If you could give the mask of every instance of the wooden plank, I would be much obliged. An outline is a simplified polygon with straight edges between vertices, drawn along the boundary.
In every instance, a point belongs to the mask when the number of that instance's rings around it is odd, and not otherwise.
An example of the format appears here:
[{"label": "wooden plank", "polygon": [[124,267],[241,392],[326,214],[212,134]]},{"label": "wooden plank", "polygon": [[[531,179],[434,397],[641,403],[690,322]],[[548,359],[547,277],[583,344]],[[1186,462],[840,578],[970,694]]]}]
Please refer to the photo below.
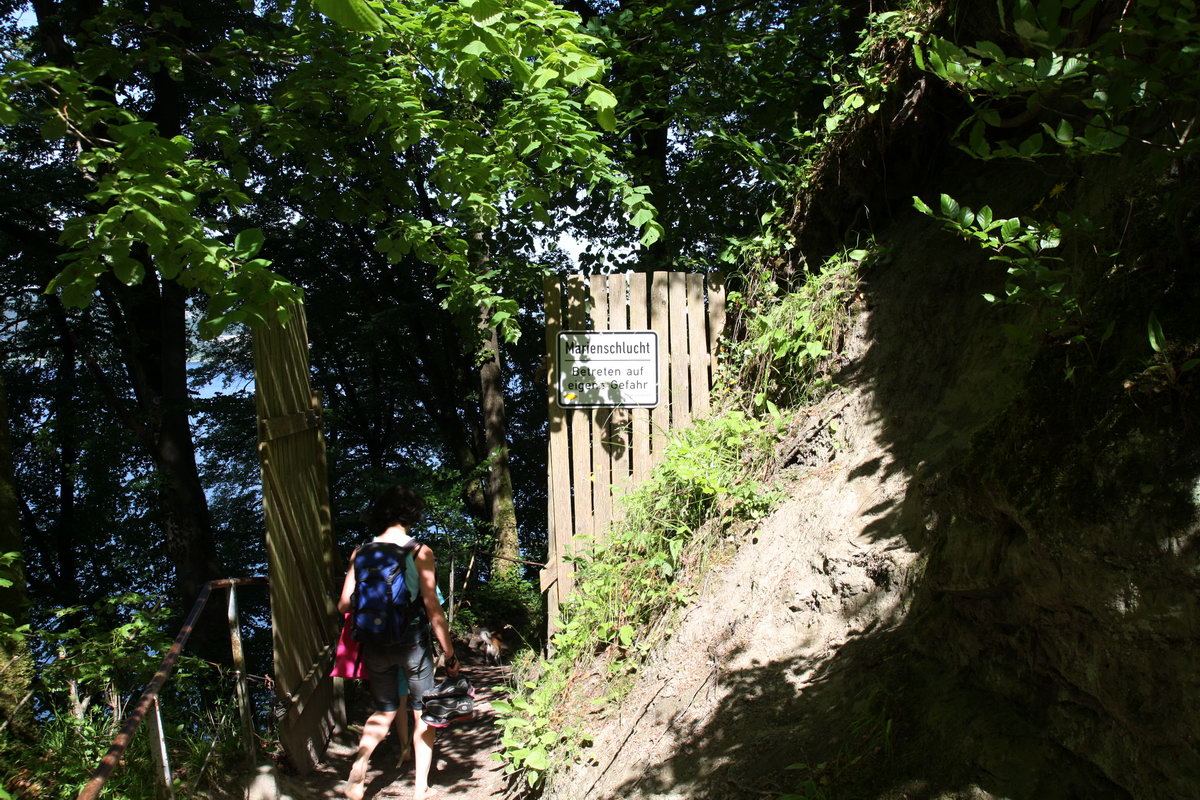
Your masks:
[{"label": "wooden plank", "polygon": [[[622,499],[629,486],[630,474],[631,432],[630,409],[611,409],[607,429],[607,445],[611,460],[611,472],[612,520],[616,522],[623,518],[624,505]],[[616,331],[630,330],[628,319],[629,308],[626,296],[626,277],[624,273],[609,275],[609,329]]]},{"label": "wooden plank", "polygon": [[670,401],[669,316],[669,273],[656,272],[651,275],[650,327],[658,333],[659,351],[659,405],[652,410],[650,439],[651,445],[650,467],[661,461],[670,424]]},{"label": "wooden plank", "polygon": [[[635,486],[645,480],[649,472],[650,456],[650,409],[632,409],[632,423],[631,434],[633,447],[630,460],[631,484]],[[630,312],[630,329],[635,330],[648,330],[648,310],[647,274],[636,273],[629,276]]]},{"label": "wooden plank", "polygon": [[[567,413],[572,467],[573,532],[571,550],[575,551],[581,541],[591,541],[594,534],[592,497],[590,432],[591,424],[591,411],[584,409],[569,409]],[[586,325],[587,282],[583,276],[569,276],[567,282],[567,301],[566,316],[569,329],[584,330]],[[564,570],[559,575],[563,596],[568,595],[573,585],[572,575]]]},{"label": "wooden plank", "polygon": [[331,618],[332,588],[319,565],[309,558],[311,537],[305,535],[304,520],[295,513],[311,490],[311,481],[305,481],[303,486],[289,487],[280,476],[289,476],[294,480],[301,478],[303,469],[294,453],[295,440],[286,440],[291,447],[281,447],[279,442],[275,442],[264,466],[264,500],[269,495],[272,501],[273,515],[268,521],[277,553],[281,555],[278,581],[272,574],[271,599],[273,608],[277,608],[284,641],[287,645],[282,653],[277,651],[276,659],[295,660],[296,677],[286,668],[276,678],[286,692],[294,691],[291,681],[306,670],[311,663],[311,658],[325,643],[332,631]]},{"label": "wooden plank", "polygon": [[321,424],[320,415],[311,411],[302,411],[271,419],[263,419],[259,424],[260,431],[259,436],[259,441],[270,441],[274,439],[281,438],[316,428]]},{"label": "wooden plank", "polygon": [[300,774],[307,774],[320,763],[328,740],[327,732],[333,729],[336,719],[333,709],[334,695],[334,679],[325,674],[306,695],[304,702],[297,702],[285,713],[281,721],[279,736],[290,762]]},{"label": "wooden plank", "polygon": [[159,780],[155,787],[157,797],[169,800],[174,800],[175,796],[168,749],[164,734],[160,705],[157,698],[152,701],[148,720],[148,735],[150,739],[150,752],[155,774]]},{"label": "wooden plank", "polygon": [[688,381],[689,376],[687,353],[686,304],[686,276],[682,273],[669,273],[668,292],[669,296],[670,410],[670,428],[679,429],[687,425],[691,419]]},{"label": "wooden plank", "polygon": [[[544,279],[546,334],[547,381],[549,391],[548,427],[549,431],[549,498],[550,504],[549,535],[547,559],[548,567],[543,570],[543,591],[550,590],[548,598],[548,617],[551,625],[555,624],[559,607],[563,599],[561,583],[556,584],[560,570],[566,570],[563,560],[573,529],[572,519],[569,441],[565,411],[557,404],[557,386],[556,359],[557,335],[562,329],[563,318],[562,297],[562,285],[557,277],[548,276]],[[547,571],[552,583],[546,585]]]},{"label": "wooden plank", "polygon": [[256,742],[250,701],[246,678],[246,668],[237,599],[236,584],[231,584],[228,589],[227,610],[227,619],[230,635],[232,661],[234,669],[234,678],[242,739],[242,746],[249,766],[253,768],[256,751]]},{"label": "wooden plank", "polygon": [[707,339],[704,291],[704,276],[700,274],[686,274],[688,353],[689,377],[692,418],[696,418],[707,415],[709,408],[709,356]]},{"label": "wooden plank", "polygon": [[[594,543],[599,544],[606,540],[612,514],[611,481],[611,461],[608,424],[611,417],[611,409],[601,408],[591,410],[590,414],[592,421],[590,436],[592,466],[593,530]],[[592,331],[609,330],[609,318],[608,277],[604,275],[591,275],[590,281],[591,308],[590,313]]]},{"label": "wooden plank", "polygon": [[341,620],[333,599],[342,568],[333,542],[319,398],[311,392],[308,380],[308,344],[303,309],[297,305],[287,325],[266,325],[254,332],[256,400],[260,437],[259,448],[271,583],[271,614],[277,688],[285,695],[299,691],[300,705],[311,710],[304,715],[293,709],[280,722],[280,737],[293,764],[303,773],[316,764],[336,724],[338,695],[329,680],[327,692],[303,680],[324,650],[335,640]]},{"label": "wooden plank", "polygon": [[709,317],[708,336],[710,359],[710,386],[715,384],[718,378],[719,364],[718,359],[721,353],[722,342],[726,320],[726,283],[724,274],[718,272],[708,275],[708,313]]}]

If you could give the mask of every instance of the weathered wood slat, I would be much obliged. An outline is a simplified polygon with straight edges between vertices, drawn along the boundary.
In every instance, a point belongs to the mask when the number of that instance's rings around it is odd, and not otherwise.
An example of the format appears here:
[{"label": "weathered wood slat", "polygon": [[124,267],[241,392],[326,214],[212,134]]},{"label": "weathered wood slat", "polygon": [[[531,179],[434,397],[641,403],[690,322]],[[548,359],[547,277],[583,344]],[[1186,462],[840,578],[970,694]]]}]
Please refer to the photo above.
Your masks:
[{"label": "weathered wood slat", "polygon": [[[632,409],[632,424],[631,485],[636,485],[645,479],[649,473],[650,453],[650,409]],[[648,275],[636,272],[629,277],[630,309],[630,329],[635,330],[649,330],[649,318],[647,282]]]},{"label": "weathered wood slat", "polygon": [[726,320],[726,286],[724,273],[710,273],[708,277],[709,349],[710,357],[710,385],[715,384],[718,374],[719,365],[718,361]]},{"label": "weathered wood slat", "polygon": [[304,774],[318,762],[338,720],[344,718],[344,711],[335,705],[341,697],[327,671],[305,682],[320,654],[335,640],[341,621],[334,602],[334,592],[341,569],[333,542],[319,399],[311,391],[308,380],[308,343],[303,311],[298,305],[287,325],[265,325],[254,332],[254,353],[260,458],[269,565],[271,573],[271,607],[276,686],[281,695],[297,697],[280,722],[280,738],[293,765]]},{"label": "weathered wood slat", "polygon": [[688,342],[689,389],[691,402],[691,417],[697,418],[708,414],[709,408],[709,354],[707,336],[707,315],[705,311],[704,276],[700,274],[688,274],[686,278]]},{"label": "weathered wood slat", "polygon": [[[567,568],[563,560],[567,543],[573,532],[568,431],[566,425],[566,412],[558,405],[556,392],[557,378],[555,362],[556,358],[557,335],[563,328],[562,284],[556,277],[547,276],[544,281],[547,361],[549,452],[549,474],[548,479],[549,499],[548,564],[541,572],[541,586],[544,593],[558,580],[558,570]],[[549,620],[557,619],[561,597],[558,586],[550,593],[548,607]]]},{"label": "weathered wood slat", "polygon": [[[593,523],[591,450],[590,445],[591,411],[586,409],[569,409],[568,414],[572,468],[573,531],[572,542],[591,542],[594,534]],[[583,276],[569,276],[567,283],[567,317],[569,329],[582,330],[586,328],[588,284]],[[565,597],[573,587],[572,576],[560,574],[561,596]],[[568,546],[567,550],[574,551],[575,547]]]},{"label": "weathered wood slat", "polygon": [[670,427],[675,430],[685,426],[691,421],[691,414],[689,392],[689,373],[687,353],[686,292],[686,275],[682,273],[669,273],[669,297],[670,341],[669,345],[670,357]]},{"label": "weathered wood slat", "polygon": [[270,419],[262,419],[259,424],[259,441],[266,442],[319,428],[321,424],[320,412],[314,411],[304,411]]},{"label": "weathered wood slat", "polygon": [[[609,409],[605,446],[609,453],[611,464],[611,520],[616,522],[623,518],[623,506],[622,498],[629,485],[631,449],[631,409]],[[609,329],[615,331],[629,331],[629,304],[626,294],[626,277],[623,272],[608,276],[609,302]]]},{"label": "weathered wood slat", "polygon": [[671,423],[670,412],[671,393],[670,395],[669,324],[669,273],[657,272],[651,274],[651,291],[650,312],[651,328],[658,333],[659,353],[659,404],[651,412],[651,468],[661,460],[667,435]]},{"label": "weathered wood slat", "polygon": [[[611,455],[606,443],[609,437],[608,424],[611,417],[611,409],[597,408],[589,412],[592,419],[589,446],[591,451],[592,471],[590,478],[593,498],[593,538],[595,543],[601,543],[606,539],[612,514],[611,483]],[[604,275],[593,275],[590,279],[591,314],[591,330],[609,330],[608,278]]]}]

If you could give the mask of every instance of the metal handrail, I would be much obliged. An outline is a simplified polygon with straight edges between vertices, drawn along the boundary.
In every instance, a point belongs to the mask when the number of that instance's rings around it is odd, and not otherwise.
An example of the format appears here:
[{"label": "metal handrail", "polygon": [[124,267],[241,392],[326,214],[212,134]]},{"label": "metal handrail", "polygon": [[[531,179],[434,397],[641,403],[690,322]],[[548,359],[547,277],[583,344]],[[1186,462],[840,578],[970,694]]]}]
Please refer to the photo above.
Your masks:
[{"label": "metal handrail", "polygon": [[[159,693],[172,672],[184,646],[214,589],[228,588],[232,593],[238,585],[267,584],[270,579],[261,577],[213,580],[206,583],[200,592],[194,605],[162,663],[92,776],[78,795],[76,800],[95,800],[122,757],[151,707],[156,704]],[[231,637],[235,660],[240,660],[240,635],[234,630],[231,622]],[[244,675],[244,666],[235,663],[241,680]]]}]

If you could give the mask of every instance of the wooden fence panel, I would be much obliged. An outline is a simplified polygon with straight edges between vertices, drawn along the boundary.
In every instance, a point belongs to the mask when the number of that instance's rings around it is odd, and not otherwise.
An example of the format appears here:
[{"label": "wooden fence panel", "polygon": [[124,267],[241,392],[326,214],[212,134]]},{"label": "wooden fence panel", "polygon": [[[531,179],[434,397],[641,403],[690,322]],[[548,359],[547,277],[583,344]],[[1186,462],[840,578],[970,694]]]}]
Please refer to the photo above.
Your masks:
[{"label": "wooden fence panel", "polygon": [[[630,487],[635,486],[644,480],[649,475],[651,444],[650,409],[638,408],[631,409],[632,421],[632,449]],[[643,273],[636,273],[629,276],[630,296],[630,330],[649,330],[649,321],[647,285],[648,276]]]},{"label": "wooden fence panel", "polygon": [[686,293],[686,275],[682,273],[670,273],[668,286],[669,320],[670,398],[670,429],[681,428],[690,423],[691,415],[688,385],[690,374],[687,352]]},{"label": "wooden fence panel", "polygon": [[549,593],[548,602],[549,619],[556,619],[559,608],[559,591],[554,587],[560,573],[573,526],[572,511],[570,457],[566,413],[557,403],[553,365],[556,357],[557,334],[563,329],[563,301],[560,281],[549,276],[544,279],[546,338],[546,371],[549,394],[548,425],[549,432],[548,453],[548,567],[542,571],[541,590]]},{"label": "wooden fence panel", "polygon": [[658,334],[659,362],[658,369],[659,403],[651,412],[651,456],[649,465],[651,469],[660,459],[667,434],[671,426],[669,406],[670,402],[669,315],[669,274],[664,272],[651,273],[650,325]]},{"label": "wooden fence panel", "polygon": [[[611,521],[612,513],[611,478],[611,455],[606,443],[609,437],[608,424],[611,418],[611,409],[592,409],[587,412],[591,419],[591,454],[592,470],[589,476],[593,498],[593,515],[592,534],[595,544],[603,541]],[[607,275],[593,275],[590,279],[591,316],[591,330],[609,330],[608,318],[609,306]]]},{"label": "wooden fence panel", "polygon": [[277,695],[288,700],[280,726],[280,739],[291,762],[303,774],[318,764],[334,728],[345,722],[340,682],[328,677],[333,647],[342,623],[334,602],[342,568],[333,541],[320,403],[308,384],[308,341],[302,307],[296,306],[288,323],[263,326],[253,336],[260,460],[270,577],[270,595]]},{"label": "wooden fence panel", "polygon": [[[591,541],[593,533],[593,520],[590,435],[591,427],[591,411],[586,409],[567,409],[568,424],[571,446],[572,473],[571,477],[573,518],[570,530],[574,531],[564,542],[564,552],[574,551],[572,544]],[[586,327],[588,296],[588,286],[583,276],[570,276],[567,281],[567,306],[566,315],[569,329],[582,330]],[[560,603],[573,587],[573,581],[569,569],[560,562]]]},{"label": "wooden fence panel", "polygon": [[[611,457],[611,519],[614,523],[623,518],[623,508],[622,497],[628,488],[630,479],[631,441],[632,426],[631,409],[623,408],[605,409],[608,413],[605,446]],[[608,329],[614,331],[644,330],[644,328],[631,328],[629,324],[629,302],[626,292],[626,275],[618,273],[608,276],[609,304],[609,320]]]},{"label": "wooden fence panel", "polygon": [[707,415],[709,408],[709,351],[707,337],[707,317],[704,306],[704,276],[699,274],[688,274],[686,278],[687,328],[690,408],[693,418]]},{"label": "wooden fence panel", "polygon": [[[722,277],[660,272],[650,274],[571,276],[564,281],[546,278],[546,345],[549,397],[549,500],[548,563],[542,574],[542,590],[548,592],[551,621],[574,585],[565,556],[585,550],[606,539],[609,524],[621,518],[621,496],[646,479],[653,465],[661,458],[669,432],[708,412],[710,405],[710,388],[725,318],[724,282]],[[655,408],[560,408],[557,399],[557,336],[561,330],[657,331],[659,403]]]}]

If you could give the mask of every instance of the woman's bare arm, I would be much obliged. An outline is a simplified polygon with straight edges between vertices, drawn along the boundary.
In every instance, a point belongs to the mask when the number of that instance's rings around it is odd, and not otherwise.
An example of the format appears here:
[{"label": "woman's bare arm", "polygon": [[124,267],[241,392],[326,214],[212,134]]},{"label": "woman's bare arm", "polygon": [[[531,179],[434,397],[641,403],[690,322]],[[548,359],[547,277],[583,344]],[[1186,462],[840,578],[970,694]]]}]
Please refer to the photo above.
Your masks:
[{"label": "woman's bare arm", "polygon": [[459,666],[450,634],[448,623],[437,597],[435,559],[433,552],[427,545],[421,545],[414,554],[414,561],[418,572],[420,593],[435,635],[445,655],[447,673],[453,676],[458,674]]}]

